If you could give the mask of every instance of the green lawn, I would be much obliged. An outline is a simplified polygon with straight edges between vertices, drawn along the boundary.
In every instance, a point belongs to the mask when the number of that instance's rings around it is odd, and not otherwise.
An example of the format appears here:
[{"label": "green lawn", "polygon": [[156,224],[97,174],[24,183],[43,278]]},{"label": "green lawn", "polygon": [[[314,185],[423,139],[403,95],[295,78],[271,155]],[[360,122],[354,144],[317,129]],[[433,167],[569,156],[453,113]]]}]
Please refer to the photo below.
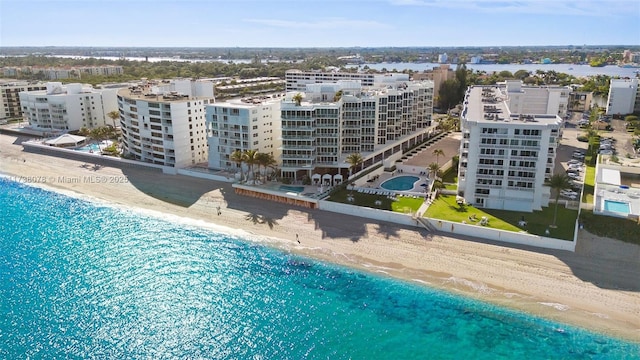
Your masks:
[{"label": "green lawn", "polygon": [[439,219],[458,222],[464,221],[468,223],[473,223],[469,218],[475,214],[477,219],[481,219],[484,215],[489,218],[489,223],[488,227],[504,230],[513,231],[520,231],[521,229],[499,219],[494,217],[482,210],[471,206],[465,206],[461,207],[456,204],[456,196],[452,195],[440,195],[429,207],[424,216]]},{"label": "green lawn", "polygon": [[582,202],[589,203],[593,203],[593,199],[595,183],[595,166],[587,165],[585,174],[584,179],[584,189],[583,193]]},{"label": "green lawn", "polygon": [[410,197],[398,197],[396,201],[392,201],[391,204],[392,210],[395,212],[407,213],[411,212],[416,213],[424,201],[423,197],[414,198]]},{"label": "green lawn", "polygon": [[[489,218],[489,223],[488,227],[503,230],[519,232],[525,229],[519,227],[518,223],[523,217],[527,223],[526,229],[529,233],[537,235],[546,236],[545,231],[553,222],[555,203],[541,211],[526,212],[486,209],[481,209],[470,206],[459,207],[456,203],[456,197],[452,195],[441,195],[429,208],[423,216],[451,221],[472,223],[469,218],[473,213],[478,220],[484,216]],[[558,205],[557,228],[551,228],[548,236],[566,240],[573,240],[575,223],[577,216],[577,210],[570,210]]]},{"label": "green lawn", "polygon": [[455,184],[446,184],[444,185],[446,190],[457,190],[457,184],[453,183]]},{"label": "green lawn", "polygon": [[[360,193],[342,188],[331,194],[329,201],[337,202],[354,205],[379,209],[403,213],[416,212],[424,201],[423,197],[414,198],[410,197],[397,197],[397,200],[393,200],[389,199],[385,196]],[[350,203],[347,199],[349,194],[353,195],[354,201]],[[380,205],[374,204],[378,200],[380,201]]]}]

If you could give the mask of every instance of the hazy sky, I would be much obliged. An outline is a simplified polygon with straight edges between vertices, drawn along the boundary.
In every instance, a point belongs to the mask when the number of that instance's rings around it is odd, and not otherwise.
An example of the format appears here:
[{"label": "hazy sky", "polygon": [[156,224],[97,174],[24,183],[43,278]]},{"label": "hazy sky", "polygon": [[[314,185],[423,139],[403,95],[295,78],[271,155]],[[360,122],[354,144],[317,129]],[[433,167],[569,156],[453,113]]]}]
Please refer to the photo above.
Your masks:
[{"label": "hazy sky", "polygon": [[81,1],[43,0],[0,0],[0,46],[107,46],[272,47],[478,46],[499,45],[640,45],[640,0],[527,0],[511,1],[467,0],[190,0],[85,0]]}]

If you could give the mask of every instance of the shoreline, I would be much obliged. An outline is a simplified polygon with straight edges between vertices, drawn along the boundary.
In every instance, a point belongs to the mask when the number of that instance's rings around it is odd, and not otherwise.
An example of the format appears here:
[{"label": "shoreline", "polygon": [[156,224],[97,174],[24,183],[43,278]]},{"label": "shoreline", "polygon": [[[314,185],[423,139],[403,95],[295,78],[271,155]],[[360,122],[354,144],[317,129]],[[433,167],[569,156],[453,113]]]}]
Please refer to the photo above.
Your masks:
[{"label": "shoreline", "polygon": [[[22,151],[14,136],[0,135],[0,151],[1,171],[11,179],[45,178],[53,181],[37,184],[49,190],[129,210],[158,215],[170,221],[177,221],[241,237],[297,254],[446,291],[633,342],[640,342],[640,287],[637,283],[637,275],[640,271],[640,247],[608,239],[600,239],[582,231],[579,238],[584,241],[575,254],[561,251],[533,251],[528,248],[495,244],[476,239],[462,239],[439,235],[426,235],[422,230],[388,223],[374,223],[368,219],[294,207],[236,195],[229,184],[175,175],[165,175],[156,170],[103,167],[95,171],[82,166],[83,162]],[[119,180],[105,183],[56,181],[65,178],[89,178],[97,176]],[[221,215],[216,214],[216,206],[221,206]],[[296,241],[296,234],[301,239],[300,245]],[[607,254],[599,255],[604,248]]]}]

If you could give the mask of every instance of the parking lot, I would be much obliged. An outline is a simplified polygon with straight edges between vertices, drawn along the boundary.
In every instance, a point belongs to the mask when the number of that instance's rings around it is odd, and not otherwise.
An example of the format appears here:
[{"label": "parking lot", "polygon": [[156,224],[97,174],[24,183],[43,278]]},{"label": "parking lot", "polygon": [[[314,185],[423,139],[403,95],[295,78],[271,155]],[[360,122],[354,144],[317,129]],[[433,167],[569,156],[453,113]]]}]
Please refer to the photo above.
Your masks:
[{"label": "parking lot", "polygon": [[[585,155],[588,147],[588,142],[584,142],[578,141],[578,137],[585,134],[586,131],[578,125],[583,118],[582,113],[576,112],[565,122],[560,143],[557,150],[555,169],[555,174],[567,174],[573,179],[581,183],[584,181],[584,167],[576,165],[584,159],[580,154]],[[611,131],[599,131],[601,138],[601,146],[599,150],[602,154],[612,155],[614,154],[620,158],[637,157],[633,149],[633,135],[626,131],[624,120],[613,119],[607,122],[614,129]],[[565,193],[563,197],[568,198],[572,197],[570,193]],[[579,189],[580,185],[576,183],[573,189]]]}]

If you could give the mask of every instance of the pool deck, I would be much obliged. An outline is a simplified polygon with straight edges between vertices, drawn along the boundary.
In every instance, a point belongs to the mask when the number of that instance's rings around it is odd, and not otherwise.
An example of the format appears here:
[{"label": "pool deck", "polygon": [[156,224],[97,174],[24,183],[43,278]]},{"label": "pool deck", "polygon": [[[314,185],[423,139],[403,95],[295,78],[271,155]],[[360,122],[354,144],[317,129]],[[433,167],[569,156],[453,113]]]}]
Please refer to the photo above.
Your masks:
[{"label": "pool deck", "polygon": [[[419,185],[429,181],[428,177],[424,175],[407,173],[400,173],[396,171],[392,173],[385,172],[376,177],[368,179],[366,185],[354,188],[357,190],[361,190],[366,193],[367,192],[376,193],[384,195],[385,193],[398,194],[406,194],[418,196],[424,196],[426,193],[425,187]],[[414,176],[419,178],[412,189],[403,191],[399,190],[390,190],[382,188],[380,185],[388,180],[400,176]]]},{"label": "pool deck", "polygon": [[[626,217],[630,214],[631,215],[640,216],[640,188],[633,187],[628,189],[623,189],[618,186],[608,185],[600,185],[598,188],[595,201],[596,205],[594,211],[620,217]],[[605,201],[611,201],[628,203],[630,212],[627,214],[605,210]]]}]

